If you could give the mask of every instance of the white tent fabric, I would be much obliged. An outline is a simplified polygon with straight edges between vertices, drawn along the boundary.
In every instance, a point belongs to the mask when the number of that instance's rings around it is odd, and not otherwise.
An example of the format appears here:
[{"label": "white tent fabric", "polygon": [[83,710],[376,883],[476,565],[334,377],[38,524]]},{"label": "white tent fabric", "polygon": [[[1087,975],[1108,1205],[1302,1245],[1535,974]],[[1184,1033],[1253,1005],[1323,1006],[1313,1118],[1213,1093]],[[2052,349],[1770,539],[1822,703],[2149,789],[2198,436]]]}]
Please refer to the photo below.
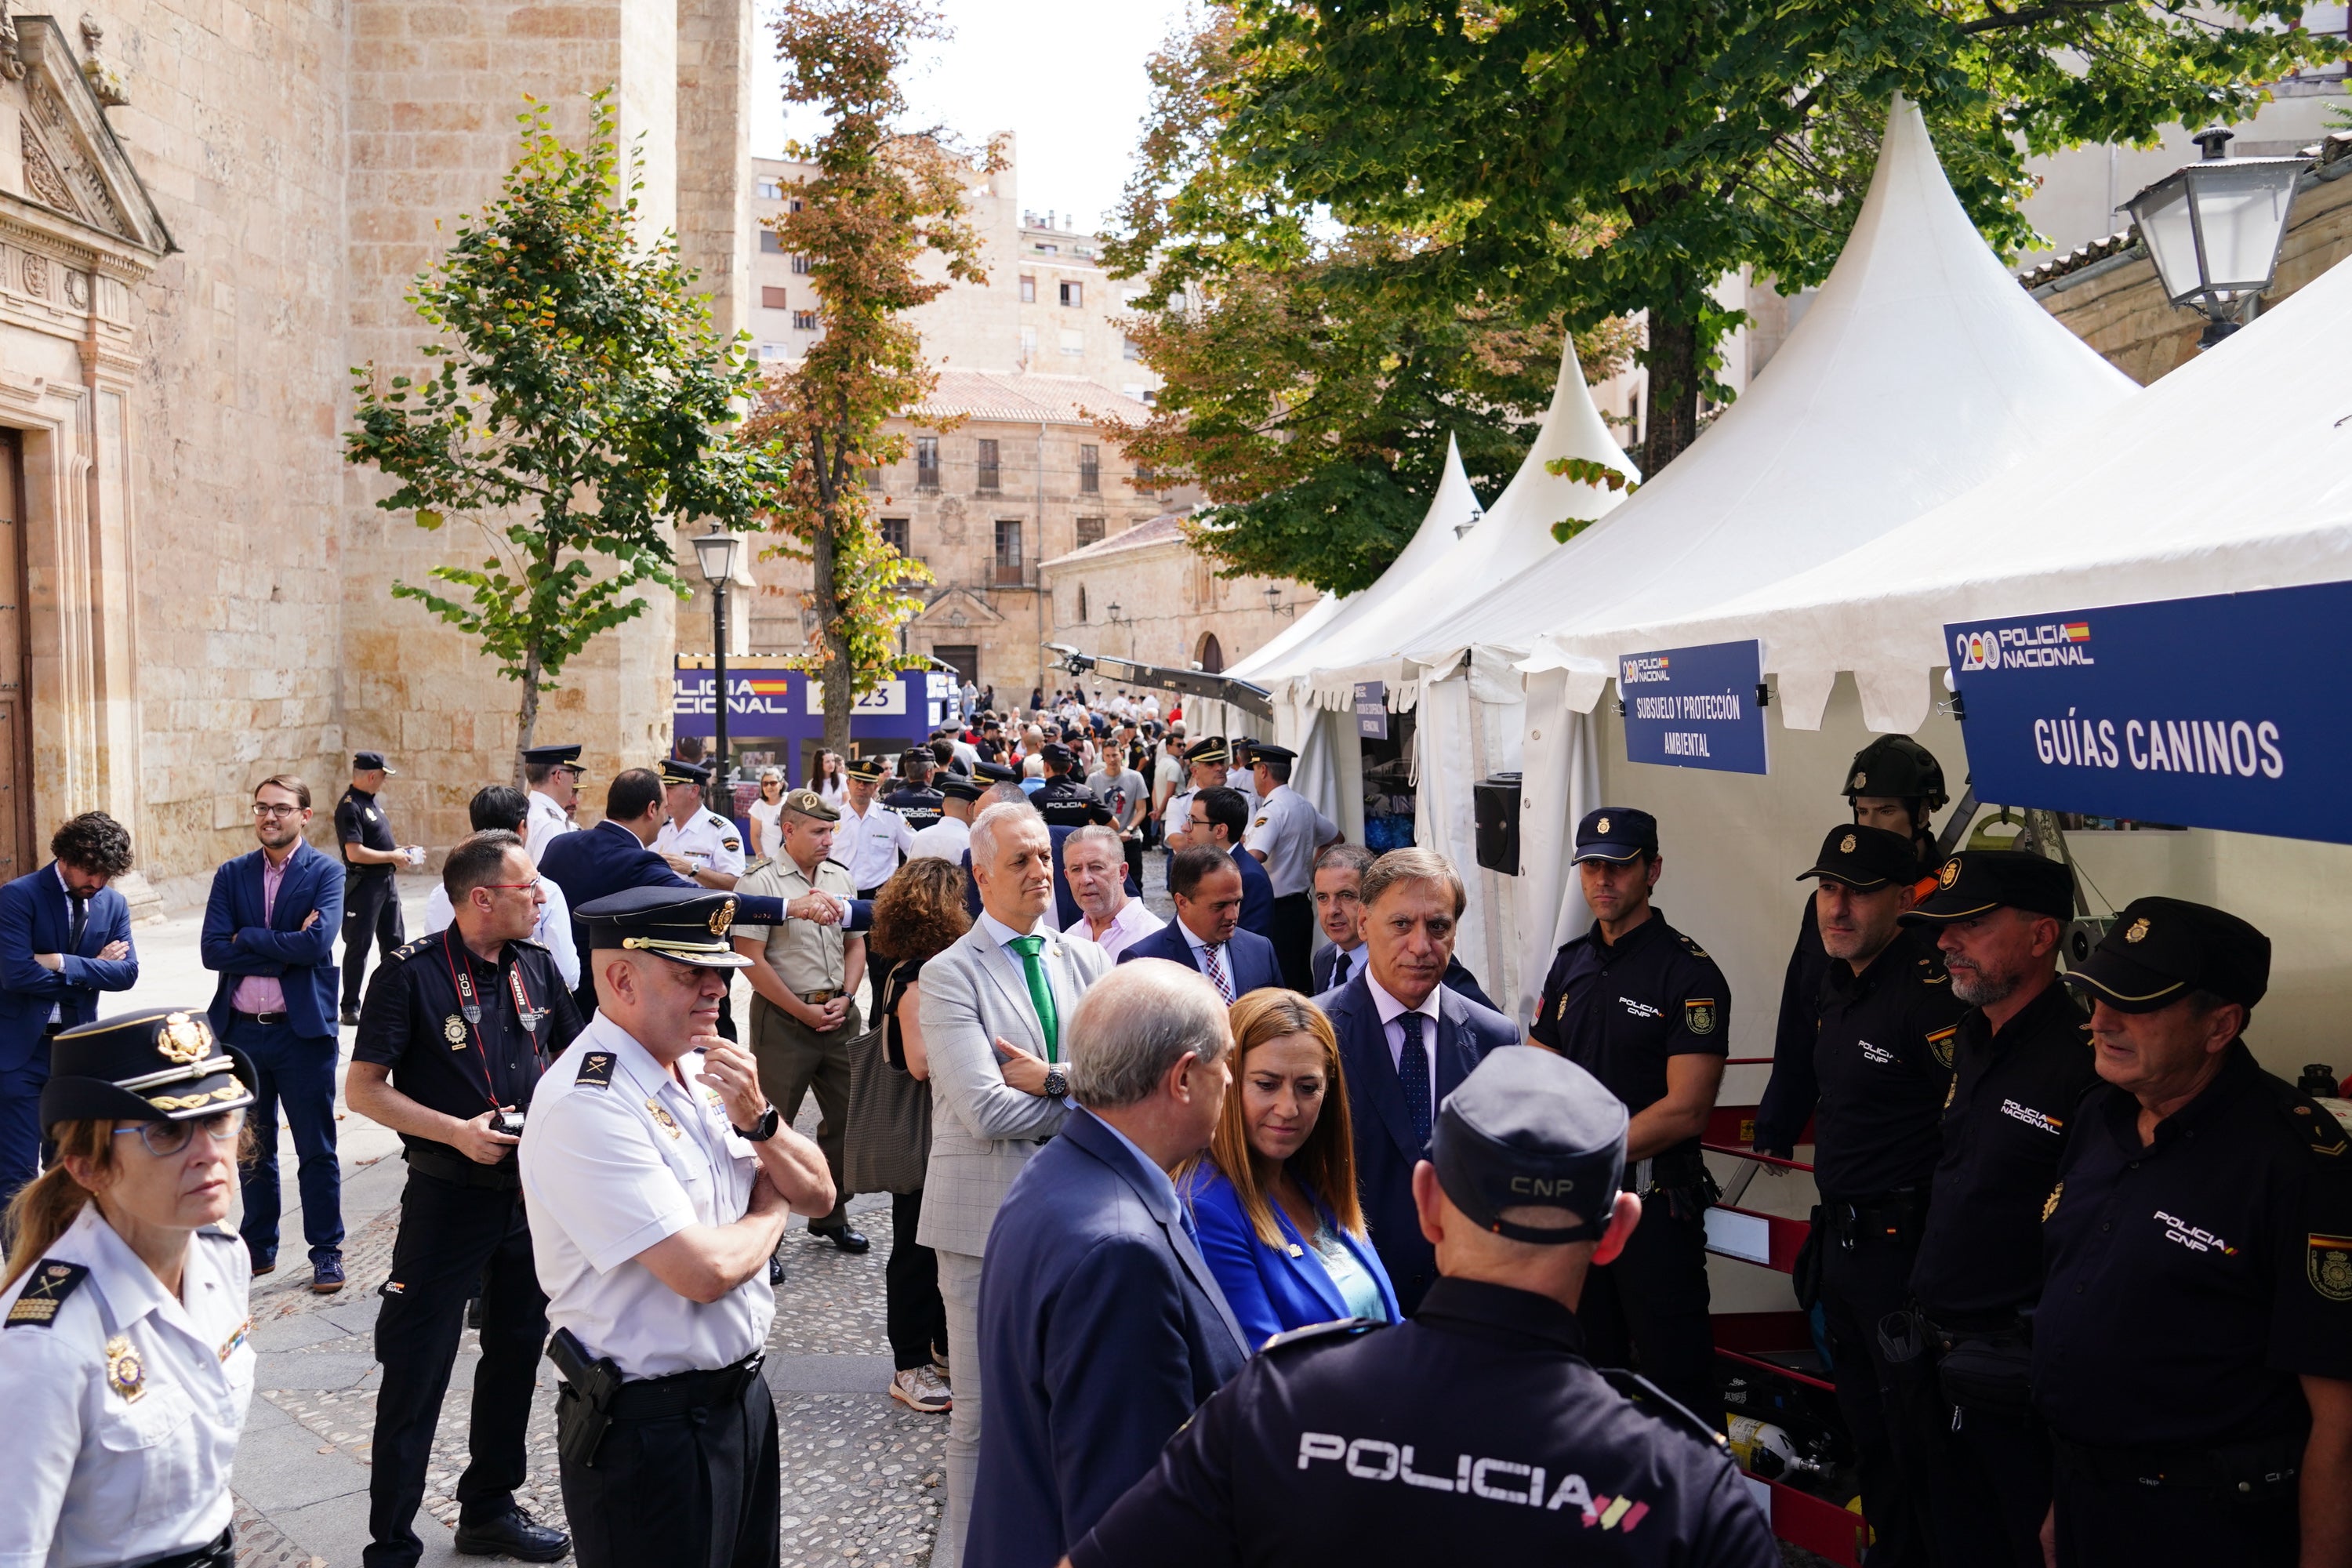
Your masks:
[{"label": "white tent fabric", "polygon": [[[1413,659],[1441,670],[1469,644],[1528,653],[1522,670],[1564,672],[1525,709],[1526,727],[1552,740],[1525,742],[1525,825],[1562,831],[1599,801],[1576,788],[1598,781],[1591,732],[1569,737],[1602,691],[1616,654],[1714,638],[1651,640],[1636,629],[1733,598],[1843,553],[2058,441],[2137,389],[2019,289],[1975,230],[1944,178],[1918,110],[1899,98],[1893,106],[1872,188],[1839,264],[1765,373],[1683,456],[1603,521],[1405,645]],[[1552,945],[1582,919],[1560,856],[1533,851],[1523,835],[1517,992],[1528,1006]]]},{"label": "white tent fabric", "polygon": [[[2339,264],[2226,342],[2001,475],[1832,562],[1693,616],[1641,628],[1673,644],[1761,637],[1768,668],[1779,672],[1785,725],[1815,726],[1837,671],[1853,671],[1872,728],[1914,731],[1930,710],[1929,672],[1948,663],[1943,624],[2352,578],[2352,387],[2314,346],[2352,330],[2352,266]],[[1570,649],[1598,651],[1606,644],[1567,638]]]}]

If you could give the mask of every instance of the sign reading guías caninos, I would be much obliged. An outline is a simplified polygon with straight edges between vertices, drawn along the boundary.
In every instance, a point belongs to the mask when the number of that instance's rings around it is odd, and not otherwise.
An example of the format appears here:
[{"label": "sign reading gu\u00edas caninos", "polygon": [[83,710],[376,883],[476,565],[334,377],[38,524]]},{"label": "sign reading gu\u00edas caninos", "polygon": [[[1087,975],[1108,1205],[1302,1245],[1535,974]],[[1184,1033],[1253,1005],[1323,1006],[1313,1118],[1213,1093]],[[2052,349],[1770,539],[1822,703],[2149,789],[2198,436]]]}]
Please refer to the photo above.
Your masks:
[{"label": "sign reading gu\u00edas caninos", "polygon": [[1627,755],[1630,762],[1762,774],[1768,772],[1766,728],[1758,696],[1761,681],[1760,644],[1748,640],[1621,656],[1618,661],[1618,686],[1623,707]]},{"label": "sign reading gu\u00edas caninos", "polygon": [[2336,842],[2352,842],[2352,816],[2343,798],[2352,745],[2352,584],[2332,584],[1947,625],[1945,631],[1973,786],[1979,799],[2007,805]]}]

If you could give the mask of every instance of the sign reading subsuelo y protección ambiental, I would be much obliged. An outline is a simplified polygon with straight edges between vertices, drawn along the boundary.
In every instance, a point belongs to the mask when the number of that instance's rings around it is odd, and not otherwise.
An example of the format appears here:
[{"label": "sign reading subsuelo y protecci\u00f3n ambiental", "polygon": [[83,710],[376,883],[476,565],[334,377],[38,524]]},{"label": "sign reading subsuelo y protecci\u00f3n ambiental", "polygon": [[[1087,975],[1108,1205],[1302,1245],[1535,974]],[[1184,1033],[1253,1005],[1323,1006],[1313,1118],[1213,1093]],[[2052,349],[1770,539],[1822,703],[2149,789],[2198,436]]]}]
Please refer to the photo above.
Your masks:
[{"label": "sign reading subsuelo y protecci\u00f3n ambiental", "polygon": [[1622,705],[1629,762],[1762,774],[1768,771],[1764,717],[1757,698],[1761,680],[1759,643],[1749,640],[1621,656],[1618,661],[1618,684]]}]

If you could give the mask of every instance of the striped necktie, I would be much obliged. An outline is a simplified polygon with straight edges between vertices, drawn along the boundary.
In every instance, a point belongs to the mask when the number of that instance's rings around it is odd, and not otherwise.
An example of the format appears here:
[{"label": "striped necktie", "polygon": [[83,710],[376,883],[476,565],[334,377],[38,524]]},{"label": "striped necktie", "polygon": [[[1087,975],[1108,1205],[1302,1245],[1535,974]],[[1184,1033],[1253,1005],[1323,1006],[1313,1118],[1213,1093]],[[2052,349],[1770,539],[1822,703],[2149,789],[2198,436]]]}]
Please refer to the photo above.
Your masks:
[{"label": "striped necktie", "polygon": [[1229,1005],[1234,1001],[1234,986],[1223,963],[1222,955],[1224,944],[1204,944],[1201,950],[1208,976],[1215,986],[1222,999]]}]

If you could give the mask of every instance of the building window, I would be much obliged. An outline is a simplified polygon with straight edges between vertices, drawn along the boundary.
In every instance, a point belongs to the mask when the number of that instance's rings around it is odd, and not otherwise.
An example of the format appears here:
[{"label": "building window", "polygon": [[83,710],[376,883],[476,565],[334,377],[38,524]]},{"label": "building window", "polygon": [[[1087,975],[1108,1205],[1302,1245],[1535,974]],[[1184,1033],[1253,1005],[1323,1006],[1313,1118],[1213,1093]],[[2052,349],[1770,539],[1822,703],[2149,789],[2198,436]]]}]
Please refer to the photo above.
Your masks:
[{"label": "building window", "polygon": [[996,585],[1020,586],[1024,581],[1024,563],[1022,541],[1023,522],[1017,520],[1000,520],[995,524],[995,551],[993,581]]},{"label": "building window", "polygon": [[797,275],[809,275],[813,269],[814,258],[805,253],[795,253],[791,256],[789,267],[792,273]]},{"label": "building window", "polygon": [[760,355],[762,360],[779,360],[793,357],[788,345],[779,342],[764,342],[760,344]]},{"label": "building window", "polygon": [[1059,303],[1065,307],[1081,307],[1083,303],[1083,284],[1077,281],[1064,281],[1059,284]]},{"label": "building window", "polygon": [[1085,349],[1084,334],[1080,330],[1065,329],[1060,331],[1060,353],[1066,356],[1083,355]]},{"label": "building window", "polygon": [[1076,603],[1076,623],[1085,624],[1088,619],[1088,603],[1086,586],[1082,584],[1077,587]]},{"label": "building window", "polygon": [[789,310],[789,292],[782,287],[764,286],[761,289],[762,308],[773,310]]},{"label": "building window", "polygon": [[762,228],[760,235],[760,248],[762,253],[781,255],[786,253],[782,236],[772,229]]},{"label": "building window", "polygon": [[909,520],[903,518],[886,518],[879,521],[881,536],[885,543],[902,556],[909,554]]},{"label": "building window", "polygon": [[[996,491],[1000,487],[1000,476],[999,442],[992,438],[982,438],[977,441],[977,488],[983,491]],[[1000,536],[1003,525],[1000,524]]]},{"label": "building window", "polygon": [[1155,477],[1149,465],[1139,461],[1134,464],[1131,482],[1135,490],[1141,494],[1152,494],[1157,489]]},{"label": "building window", "polygon": [[[1099,493],[1100,488],[1099,446],[1089,444],[1080,445],[1077,468],[1079,490],[1083,493]],[[1085,520],[1081,520],[1082,528]]]},{"label": "building window", "polygon": [[1106,534],[1106,520],[1100,517],[1080,517],[1076,519],[1076,545],[1080,548],[1102,542]]},{"label": "building window", "polygon": [[1131,337],[1122,336],[1123,357],[1129,361],[1139,362],[1142,358],[1142,353],[1139,345]]},{"label": "building window", "polygon": [[939,439],[935,437],[917,437],[915,442],[919,489],[924,490],[938,490],[940,484]]},{"label": "building window", "polygon": [[1024,275],[1019,278],[1019,301],[1023,303],[1034,303],[1036,297],[1036,279],[1033,276]]},{"label": "building window", "polygon": [[792,312],[792,324],[794,331],[814,332],[818,330],[818,312],[814,310],[796,310]]},{"label": "building window", "polygon": [[804,202],[799,198],[793,198],[788,204],[787,211],[791,213],[799,213],[804,210]]},{"label": "building window", "polygon": [[862,463],[864,489],[869,492],[880,492],[883,488],[883,474],[881,466],[877,461]]},{"label": "building window", "polygon": [[760,177],[755,182],[756,195],[761,200],[779,200],[782,198],[782,186],[780,178]]}]

